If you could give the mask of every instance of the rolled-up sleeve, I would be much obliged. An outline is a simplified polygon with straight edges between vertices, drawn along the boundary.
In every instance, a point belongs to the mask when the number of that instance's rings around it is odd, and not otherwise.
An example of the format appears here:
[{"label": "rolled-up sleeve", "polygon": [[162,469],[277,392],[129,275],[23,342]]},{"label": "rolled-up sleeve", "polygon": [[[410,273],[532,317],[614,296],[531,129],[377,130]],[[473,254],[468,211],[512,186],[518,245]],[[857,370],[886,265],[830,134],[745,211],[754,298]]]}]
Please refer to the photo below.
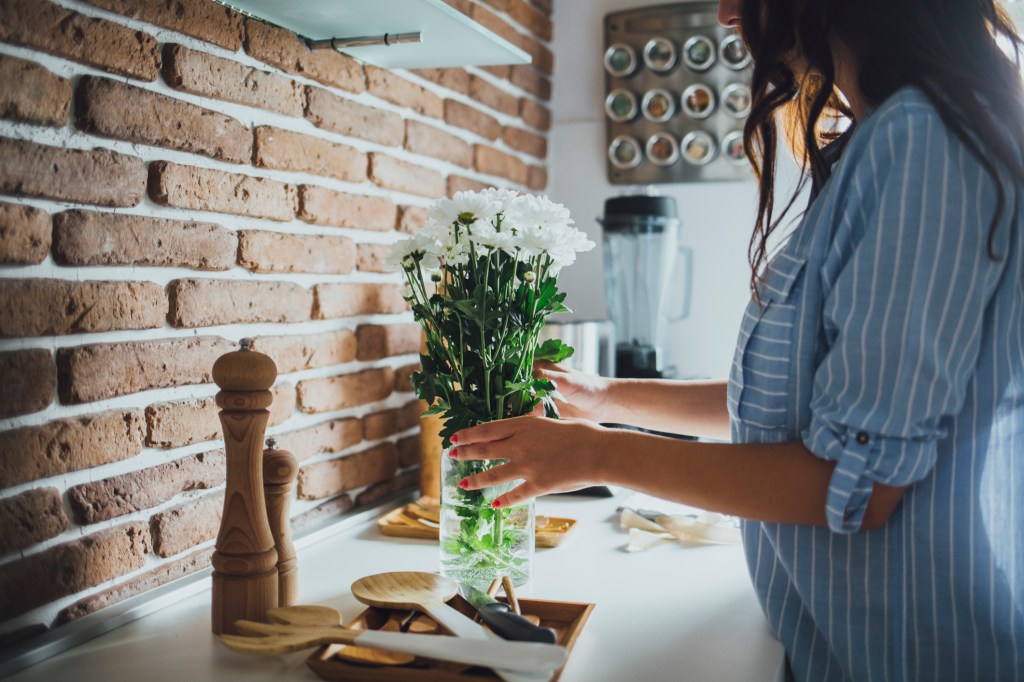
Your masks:
[{"label": "rolled-up sleeve", "polygon": [[826,516],[833,532],[859,531],[875,483],[901,487],[926,478],[936,462],[938,440],[948,437],[944,424],[963,406],[978,357],[982,316],[1001,273],[1000,261],[988,256],[989,227],[996,209],[995,185],[960,141],[951,134],[931,108],[906,106],[885,112],[854,171],[850,194],[840,218],[847,257],[824,267],[823,329],[827,350],[815,370],[808,427],[801,433],[805,446],[818,457],[837,462],[828,490]]}]

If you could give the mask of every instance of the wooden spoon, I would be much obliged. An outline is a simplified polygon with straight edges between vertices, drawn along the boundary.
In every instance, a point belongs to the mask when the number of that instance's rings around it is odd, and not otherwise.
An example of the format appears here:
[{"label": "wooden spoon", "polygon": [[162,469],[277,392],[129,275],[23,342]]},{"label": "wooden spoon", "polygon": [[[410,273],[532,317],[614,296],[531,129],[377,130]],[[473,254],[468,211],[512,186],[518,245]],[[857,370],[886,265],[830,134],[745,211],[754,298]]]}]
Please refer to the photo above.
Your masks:
[{"label": "wooden spoon", "polygon": [[[307,605],[299,605],[272,609],[267,612],[271,622],[303,626],[337,626],[342,623],[341,614],[335,609],[323,606]],[[412,662],[417,658],[413,655],[353,645],[342,645],[333,653],[338,657],[354,663],[370,665],[404,665]],[[379,630],[398,632],[403,614],[394,611]],[[355,629],[369,629],[356,627]]]}]

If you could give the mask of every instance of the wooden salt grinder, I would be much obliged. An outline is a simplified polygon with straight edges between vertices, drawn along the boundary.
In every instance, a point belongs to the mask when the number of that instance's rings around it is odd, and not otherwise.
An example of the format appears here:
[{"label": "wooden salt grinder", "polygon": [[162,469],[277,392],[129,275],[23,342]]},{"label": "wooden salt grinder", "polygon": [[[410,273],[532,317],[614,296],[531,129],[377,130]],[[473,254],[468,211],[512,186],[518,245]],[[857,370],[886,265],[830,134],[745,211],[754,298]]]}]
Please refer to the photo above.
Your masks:
[{"label": "wooden salt grinder", "polygon": [[278,607],[278,584],[277,555],[265,505],[263,485],[262,446],[272,400],[270,389],[276,378],[276,366],[270,357],[252,350],[252,339],[242,339],[241,350],[222,355],[213,365],[213,379],[221,389],[216,398],[224,435],[227,465],[224,510],[212,560],[212,629],[215,634],[237,634],[235,622],[241,619],[265,621],[267,610]]},{"label": "wooden salt grinder", "polygon": [[263,454],[263,467],[264,493],[271,531],[278,556],[277,567],[279,579],[279,607],[291,606],[296,603],[298,594],[298,578],[296,552],[291,538],[289,513],[291,500],[295,489],[295,481],[298,471],[298,461],[292,453],[282,450],[278,450],[276,440],[271,437],[266,440],[266,449]]}]

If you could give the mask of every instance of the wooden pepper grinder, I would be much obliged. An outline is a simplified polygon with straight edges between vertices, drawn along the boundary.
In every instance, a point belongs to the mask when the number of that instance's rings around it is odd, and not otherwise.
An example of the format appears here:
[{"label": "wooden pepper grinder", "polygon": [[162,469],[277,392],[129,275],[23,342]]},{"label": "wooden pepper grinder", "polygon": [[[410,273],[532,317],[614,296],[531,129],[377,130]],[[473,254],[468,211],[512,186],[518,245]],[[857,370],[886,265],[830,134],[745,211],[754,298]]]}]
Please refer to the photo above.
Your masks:
[{"label": "wooden pepper grinder", "polygon": [[298,579],[296,554],[290,531],[290,506],[295,487],[295,481],[298,471],[298,461],[292,453],[284,450],[278,450],[276,439],[271,437],[266,440],[266,449],[263,454],[263,469],[264,493],[270,526],[278,557],[277,566],[279,581],[279,606],[290,606],[296,603],[298,594]]},{"label": "wooden pepper grinder", "polygon": [[212,629],[215,634],[236,633],[235,622],[240,619],[265,621],[267,611],[278,606],[277,554],[269,524],[263,488],[262,443],[269,417],[268,407],[272,404],[272,393],[268,390],[277,378],[276,366],[270,357],[252,350],[252,339],[241,339],[241,350],[228,353],[217,359],[212,370],[214,380],[221,389],[216,398],[224,435],[227,465],[225,499],[222,520],[212,559]]}]

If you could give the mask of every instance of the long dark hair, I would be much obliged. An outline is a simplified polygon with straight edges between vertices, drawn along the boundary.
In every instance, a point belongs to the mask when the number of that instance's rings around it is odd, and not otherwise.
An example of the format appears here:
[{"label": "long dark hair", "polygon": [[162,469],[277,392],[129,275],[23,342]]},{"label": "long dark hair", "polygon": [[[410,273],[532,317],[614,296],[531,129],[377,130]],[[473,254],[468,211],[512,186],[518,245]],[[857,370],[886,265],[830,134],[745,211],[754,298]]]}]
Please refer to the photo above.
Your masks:
[{"label": "long dark hair", "polygon": [[[997,175],[1000,166],[1024,183],[1024,171],[1016,149],[1007,148],[1003,126],[1008,126],[1019,145],[1024,138],[1024,98],[1019,65],[1024,44],[996,0],[743,0],[741,31],[754,60],[752,112],[745,126],[745,146],[760,186],[758,217],[748,250],[753,291],[768,256],[768,240],[809,178],[816,192],[832,172],[821,151],[841,127],[835,124],[853,115],[837,93],[831,39],[838,38],[858,60],[858,88],[867,105],[875,108],[903,86],[914,85],[924,91],[944,121],[995,181],[998,205],[989,230],[989,255],[995,259],[994,231],[1005,208],[1005,191]],[[786,137],[804,170],[800,186],[781,212],[776,213],[774,197],[776,167],[780,137]],[[799,54],[809,68],[800,81],[786,62]],[[997,43],[1003,38],[1013,58]],[[784,129],[779,131],[778,112]]]}]

